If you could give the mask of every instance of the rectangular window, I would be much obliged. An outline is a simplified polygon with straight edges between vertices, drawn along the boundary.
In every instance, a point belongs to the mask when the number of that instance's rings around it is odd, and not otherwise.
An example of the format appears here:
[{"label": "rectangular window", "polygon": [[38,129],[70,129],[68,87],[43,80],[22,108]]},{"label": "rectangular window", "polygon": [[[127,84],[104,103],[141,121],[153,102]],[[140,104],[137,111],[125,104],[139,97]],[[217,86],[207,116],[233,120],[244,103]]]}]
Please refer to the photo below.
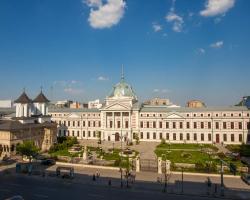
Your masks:
[{"label": "rectangular window", "polygon": [[227,134],[223,134],[223,141],[226,142],[227,140]]},{"label": "rectangular window", "polygon": [[64,130],[64,136],[66,136],[66,130]]},{"label": "rectangular window", "polygon": [[180,122],[180,129],[184,128],[183,127],[183,122]]},{"label": "rectangular window", "polygon": [[70,121],[68,121],[68,126],[70,126]]},{"label": "rectangular window", "polygon": [[80,127],[80,121],[78,121],[78,127]]},{"label": "rectangular window", "polygon": [[173,133],[173,140],[176,140],[176,133]]},{"label": "rectangular window", "polygon": [[198,128],[197,127],[197,122],[194,122],[194,129]]},{"label": "rectangular window", "polygon": [[91,134],[89,130],[88,133],[88,137],[91,137]]},{"label": "rectangular window", "polygon": [[143,138],[143,132],[141,132],[140,137],[142,140]]},{"label": "rectangular window", "polygon": [[153,124],[153,128],[156,128],[156,122],[154,120]]},{"label": "rectangular window", "polygon": [[140,122],[140,127],[143,128],[143,121]]},{"label": "rectangular window", "polygon": [[117,128],[120,128],[120,121],[117,121]]},{"label": "rectangular window", "polygon": [[162,128],[162,122],[159,122],[159,128]]},{"label": "rectangular window", "polygon": [[147,128],[149,128],[149,122],[147,122]]},{"label": "rectangular window", "polygon": [[215,126],[216,124],[216,129],[219,129],[219,122],[216,122]]},{"label": "rectangular window", "polygon": [[234,122],[231,122],[231,129],[234,129]]},{"label": "rectangular window", "polygon": [[176,129],[176,122],[173,122],[173,129]]},{"label": "rectangular window", "polygon": [[73,127],[75,127],[75,121],[73,121]]},{"label": "rectangular window", "polygon": [[79,137],[79,131],[77,131],[77,137]]},{"label": "rectangular window", "polygon": [[148,131],[147,134],[147,139],[150,139],[150,135]]},{"label": "rectangular window", "polygon": [[166,122],[166,129],[169,129],[169,122]]},{"label": "rectangular window", "polygon": [[93,137],[96,137],[96,133],[97,132],[93,131]]},{"label": "rectangular window", "polygon": [[99,126],[100,128],[101,126],[101,121],[98,122]]},{"label": "rectangular window", "polygon": [[85,127],[85,121],[83,121],[83,127]]},{"label": "rectangular window", "polygon": [[226,129],[227,128],[226,124],[227,126],[226,122],[223,122],[223,129]]},{"label": "rectangular window", "polygon": [[85,137],[85,131],[83,131],[83,137]]},{"label": "rectangular window", "polygon": [[160,139],[162,139],[162,133],[160,133],[159,136]]},{"label": "rectangular window", "polygon": [[186,128],[189,129],[190,127],[190,122],[187,122],[186,124]]},{"label": "rectangular window", "polygon": [[212,140],[211,135],[212,134],[208,134],[208,141],[211,141]]},{"label": "rectangular window", "polygon": [[169,140],[169,133],[166,133],[166,140]]},{"label": "rectangular window", "polygon": [[239,122],[239,129],[242,129],[242,122]]},{"label": "rectangular window", "polygon": [[128,121],[125,121],[125,128],[129,128],[129,124]]},{"label": "rectangular window", "polygon": [[242,134],[239,134],[239,142],[242,142]]},{"label": "rectangular window", "polygon": [[211,129],[211,122],[208,122],[208,129]]},{"label": "rectangular window", "polygon": [[183,135],[184,134],[180,133],[180,140],[183,140]]},{"label": "rectangular window", "polygon": [[194,141],[197,141],[197,135],[198,134],[194,133]]},{"label": "rectangular window", "polygon": [[201,141],[204,141],[204,134],[202,132],[201,137]]},{"label": "rectangular window", "polygon": [[234,142],[234,134],[231,134],[231,142]]},{"label": "rectangular window", "polygon": [[248,134],[247,137],[247,142],[249,142],[250,140],[250,134]]},{"label": "rectangular window", "polygon": [[153,135],[153,139],[156,139],[156,133],[154,131]]},{"label": "rectangular window", "polygon": [[201,129],[204,129],[204,122],[201,122]]},{"label": "rectangular window", "polygon": [[95,121],[93,121],[93,127],[97,126],[96,125]]},{"label": "rectangular window", "polygon": [[190,135],[191,134],[187,133],[186,138],[189,142],[190,139]]},{"label": "rectangular window", "polygon": [[74,138],[74,131],[72,131],[72,135]]},{"label": "rectangular window", "polygon": [[91,125],[90,121],[88,121],[88,127],[92,126]]},{"label": "rectangular window", "polygon": [[112,128],[112,124],[113,125],[111,120],[110,123],[110,128]]}]

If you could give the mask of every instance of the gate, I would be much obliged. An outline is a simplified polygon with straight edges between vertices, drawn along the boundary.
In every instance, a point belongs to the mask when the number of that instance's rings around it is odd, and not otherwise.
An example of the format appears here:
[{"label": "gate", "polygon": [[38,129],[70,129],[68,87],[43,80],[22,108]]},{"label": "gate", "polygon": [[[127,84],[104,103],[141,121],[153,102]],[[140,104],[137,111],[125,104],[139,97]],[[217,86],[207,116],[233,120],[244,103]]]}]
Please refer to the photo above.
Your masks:
[{"label": "gate", "polygon": [[143,171],[157,172],[158,170],[157,160],[153,159],[141,159],[140,162],[140,170]]}]

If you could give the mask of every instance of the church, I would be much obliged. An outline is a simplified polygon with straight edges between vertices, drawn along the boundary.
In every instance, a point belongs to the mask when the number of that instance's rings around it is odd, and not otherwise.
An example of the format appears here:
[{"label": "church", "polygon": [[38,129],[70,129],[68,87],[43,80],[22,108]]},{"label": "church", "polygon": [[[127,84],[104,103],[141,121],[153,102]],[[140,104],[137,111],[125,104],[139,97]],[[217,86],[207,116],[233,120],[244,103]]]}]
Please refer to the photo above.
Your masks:
[{"label": "church", "polygon": [[27,95],[25,91],[21,94],[19,98],[15,100],[16,109],[15,116],[9,115],[5,115],[0,121],[0,157],[6,156],[10,156],[15,154],[17,145],[23,143],[23,141],[30,140],[34,141],[35,145],[42,151],[47,151],[56,141],[57,127],[56,123],[52,122],[49,114],[48,116],[48,105],[49,101],[41,91],[34,100],[30,99]]},{"label": "church", "polygon": [[197,108],[183,107],[173,107],[165,105],[148,105],[140,103],[132,87],[126,82],[123,73],[120,80],[112,89],[112,92],[106,97],[104,105],[100,108],[88,109],[87,108],[75,109],[66,108],[50,109],[49,112],[53,121],[57,123],[57,136],[75,136],[79,140],[98,140],[118,142],[122,141],[130,143],[136,140],[150,142],[159,142],[163,139],[170,143],[203,143],[212,144],[216,143],[225,144],[235,144],[250,143],[250,108],[244,105],[238,106],[214,107],[201,107]]}]

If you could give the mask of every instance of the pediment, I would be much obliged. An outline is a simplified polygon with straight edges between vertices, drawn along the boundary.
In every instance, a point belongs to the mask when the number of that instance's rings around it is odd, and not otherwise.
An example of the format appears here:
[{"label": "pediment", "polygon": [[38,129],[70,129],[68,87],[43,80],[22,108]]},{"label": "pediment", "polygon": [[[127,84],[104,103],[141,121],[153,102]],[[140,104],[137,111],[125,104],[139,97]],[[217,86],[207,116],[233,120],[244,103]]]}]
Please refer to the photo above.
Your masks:
[{"label": "pediment", "polygon": [[178,113],[169,113],[166,118],[171,119],[180,119],[184,117]]},{"label": "pediment", "polygon": [[79,118],[81,116],[76,113],[70,113],[68,116],[68,118]]},{"label": "pediment", "polygon": [[126,105],[119,103],[116,103],[109,105],[103,108],[106,110],[130,110],[131,108],[127,105]]}]

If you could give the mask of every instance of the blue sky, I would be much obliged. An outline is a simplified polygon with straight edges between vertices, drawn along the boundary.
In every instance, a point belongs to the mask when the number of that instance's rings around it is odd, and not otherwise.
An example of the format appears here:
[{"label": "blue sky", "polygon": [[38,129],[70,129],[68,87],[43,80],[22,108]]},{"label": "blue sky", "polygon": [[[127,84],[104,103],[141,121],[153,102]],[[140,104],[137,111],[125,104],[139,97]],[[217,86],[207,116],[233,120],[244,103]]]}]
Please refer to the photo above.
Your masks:
[{"label": "blue sky", "polygon": [[0,0],[0,69],[1,73],[0,86],[0,99],[15,99],[22,91],[24,87],[31,98],[37,95],[42,84],[44,91],[50,99],[71,99],[81,101],[85,101],[97,98],[104,99],[109,93],[113,85],[119,81],[121,72],[121,65],[124,64],[125,78],[132,85],[138,96],[140,101],[153,97],[165,97],[177,104],[184,105],[189,99],[201,99],[208,105],[231,105],[237,103],[243,95],[250,95],[249,87],[250,83],[250,36],[250,1],[246,0],[149,0],[145,1],[139,0],[52,0]]}]

